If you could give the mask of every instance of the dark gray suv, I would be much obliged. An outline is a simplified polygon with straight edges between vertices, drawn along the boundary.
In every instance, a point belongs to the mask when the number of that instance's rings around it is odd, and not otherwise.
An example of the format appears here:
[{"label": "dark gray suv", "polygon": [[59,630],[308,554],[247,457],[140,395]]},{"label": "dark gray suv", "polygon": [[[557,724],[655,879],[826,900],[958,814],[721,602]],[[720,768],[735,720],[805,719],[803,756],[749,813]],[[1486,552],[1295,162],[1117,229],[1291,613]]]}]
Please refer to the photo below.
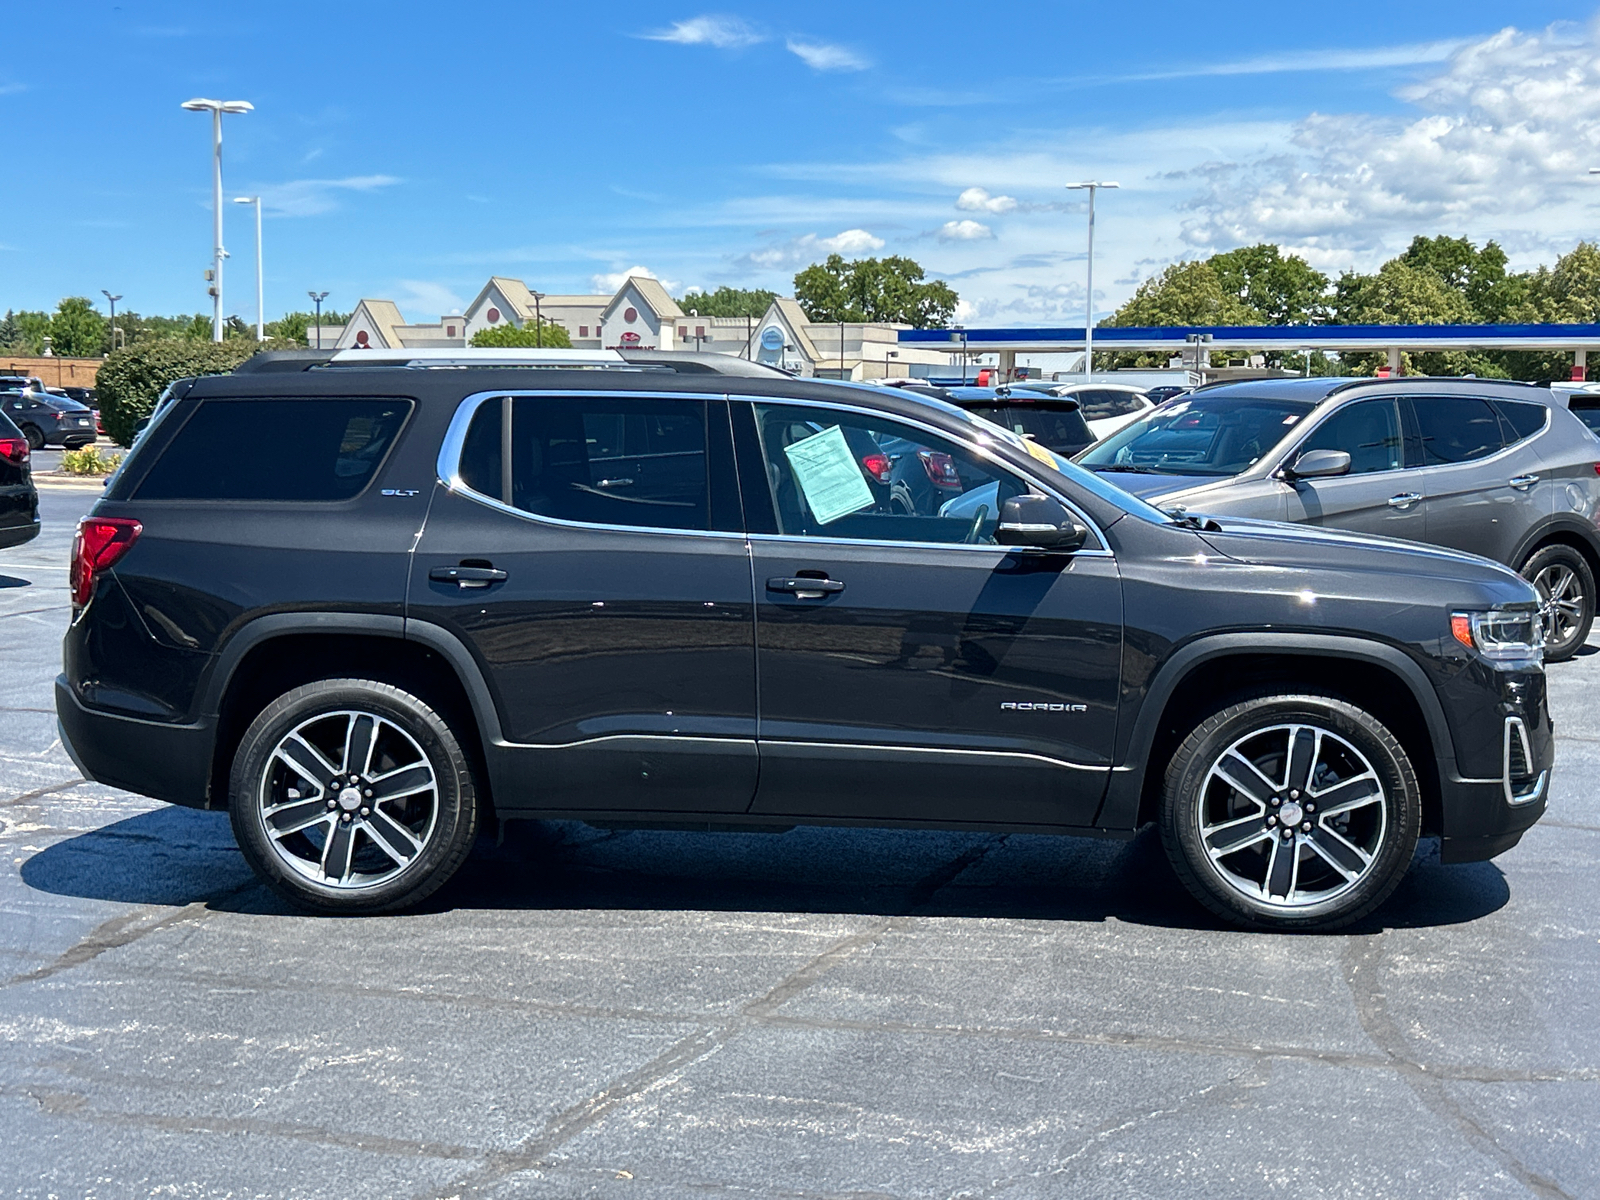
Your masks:
[{"label": "dark gray suv", "polygon": [[1272,379],[1217,386],[1180,397],[1083,453],[1078,461],[1161,508],[1321,525],[1456,548],[1512,566],[1537,586],[1543,603],[1547,662],[1568,659],[1584,644],[1593,621],[1600,553],[1600,439],[1544,387],[1476,379]]}]

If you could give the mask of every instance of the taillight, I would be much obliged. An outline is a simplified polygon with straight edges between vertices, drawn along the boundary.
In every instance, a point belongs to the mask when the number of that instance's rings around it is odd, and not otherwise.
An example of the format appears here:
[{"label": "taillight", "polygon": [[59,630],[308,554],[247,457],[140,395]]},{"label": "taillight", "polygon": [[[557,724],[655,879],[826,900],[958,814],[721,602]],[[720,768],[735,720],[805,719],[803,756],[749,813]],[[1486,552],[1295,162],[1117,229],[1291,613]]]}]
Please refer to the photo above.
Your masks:
[{"label": "taillight", "polygon": [[78,608],[88,603],[96,575],[113,566],[132,546],[142,532],[142,523],[130,518],[88,517],[79,522],[73,545],[70,573],[72,605]]},{"label": "taillight", "polygon": [[0,438],[0,457],[19,464],[27,461],[30,453],[28,442],[23,438]]},{"label": "taillight", "polygon": [[919,450],[918,455],[929,479],[935,486],[960,489],[961,485],[959,473],[951,456],[946,453],[928,450]]},{"label": "taillight", "polygon": [[881,484],[888,484],[891,478],[892,466],[892,461],[889,456],[879,453],[872,453],[862,457],[861,464],[867,474]]}]

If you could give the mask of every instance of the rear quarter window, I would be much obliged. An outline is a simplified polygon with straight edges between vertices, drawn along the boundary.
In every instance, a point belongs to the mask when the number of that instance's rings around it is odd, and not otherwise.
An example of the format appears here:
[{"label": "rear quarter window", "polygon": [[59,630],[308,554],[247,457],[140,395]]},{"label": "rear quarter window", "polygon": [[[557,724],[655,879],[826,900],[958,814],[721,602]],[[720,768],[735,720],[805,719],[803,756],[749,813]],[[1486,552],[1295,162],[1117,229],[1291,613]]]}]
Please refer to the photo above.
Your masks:
[{"label": "rear quarter window", "polygon": [[1520,401],[1496,400],[1496,404],[1504,420],[1510,426],[1512,435],[1507,437],[1508,443],[1525,439],[1541,431],[1545,427],[1547,416],[1545,406],[1541,404]]},{"label": "rear quarter window", "polygon": [[411,410],[410,400],[342,399],[210,399],[201,402],[140,483],[134,498],[322,502],[346,500],[359,494],[376,474]]}]

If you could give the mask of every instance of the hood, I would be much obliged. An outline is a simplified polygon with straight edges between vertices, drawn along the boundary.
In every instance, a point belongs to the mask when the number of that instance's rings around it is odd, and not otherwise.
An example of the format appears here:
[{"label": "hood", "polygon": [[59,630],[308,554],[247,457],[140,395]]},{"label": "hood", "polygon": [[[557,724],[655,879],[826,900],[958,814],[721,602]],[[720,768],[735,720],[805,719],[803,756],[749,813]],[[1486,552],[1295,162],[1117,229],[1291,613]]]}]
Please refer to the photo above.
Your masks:
[{"label": "hood", "polygon": [[1220,554],[1248,564],[1295,569],[1325,569],[1334,562],[1339,573],[1390,574],[1481,589],[1490,605],[1537,604],[1538,596],[1532,585],[1505,566],[1477,555],[1396,539],[1311,526],[1226,517],[1208,517],[1201,538]]},{"label": "hood", "polygon": [[1232,482],[1237,476],[1220,477],[1213,475],[1182,475],[1165,473],[1112,470],[1090,467],[1095,473],[1122,490],[1153,503],[1158,498],[1222,482]]}]

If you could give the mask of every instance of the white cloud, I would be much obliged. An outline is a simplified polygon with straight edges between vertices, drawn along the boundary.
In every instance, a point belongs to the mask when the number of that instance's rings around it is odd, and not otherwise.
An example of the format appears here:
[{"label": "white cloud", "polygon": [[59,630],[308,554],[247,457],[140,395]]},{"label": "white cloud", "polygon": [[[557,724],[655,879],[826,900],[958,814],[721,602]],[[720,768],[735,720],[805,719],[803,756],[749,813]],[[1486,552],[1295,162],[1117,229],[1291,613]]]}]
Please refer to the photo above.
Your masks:
[{"label": "white cloud", "polygon": [[994,234],[990,227],[972,219],[947,221],[935,234],[941,241],[973,241],[993,238]]},{"label": "white cloud", "polygon": [[462,313],[465,301],[446,285],[432,281],[403,279],[398,281],[398,290],[394,297],[396,304],[405,312],[410,312],[409,319],[421,323],[431,322],[441,315]]},{"label": "white cloud", "polygon": [[0,83],[0,95],[16,94],[27,90],[27,84],[20,82],[8,82],[6,83]]},{"label": "white cloud", "polygon": [[652,270],[643,266],[635,266],[625,270],[611,273],[602,273],[591,276],[591,284],[596,293],[614,293],[631,277],[644,277],[656,279],[670,292],[678,290],[678,282],[660,277]]},{"label": "white cloud", "polygon": [[720,49],[733,49],[746,47],[767,40],[750,23],[736,16],[707,14],[682,21],[674,22],[669,29],[641,35],[644,39],[687,45],[708,45]]},{"label": "white cloud", "polygon": [[737,265],[746,269],[776,269],[809,264],[830,254],[855,255],[874,252],[883,248],[886,241],[862,229],[849,229],[827,239],[811,233],[749,253],[736,260]]},{"label": "white cloud", "polygon": [[266,210],[278,215],[299,217],[317,215],[338,207],[338,192],[370,192],[401,183],[399,178],[380,174],[333,179],[311,179],[295,180],[280,184],[262,186],[256,189],[261,196]]},{"label": "white cloud", "polygon": [[956,206],[959,210],[1000,214],[1015,210],[1018,206],[1018,200],[1006,195],[992,196],[985,188],[973,186],[961,192],[956,201]]},{"label": "white cloud", "polygon": [[1317,263],[1348,265],[1353,254],[1365,261],[1381,256],[1416,233],[1494,234],[1506,228],[1571,238],[1592,232],[1592,188],[1584,172],[1600,155],[1600,27],[1592,26],[1579,38],[1562,26],[1531,34],[1509,28],[1456,52],[1445,72],[1399,93],[1418,110],[1409,117],[1311,114],[1295,126],[1289,145],[1244,161],[1210,164],[1194,173],[1203,183],[1183,236],[1196,249],[1270,239],[1300,250]]},{"label": "white cloud", "polygon": [[1229,62],[1200,64],[1164,71],[1115,77],[1120,81],[1149,81],[1200,77],[1339,70],[1355,70],[1440,63],[1448,60],[1454,53],[1470,43],[1470,39],[1449,39],[1384,47],[1342,48],[1285,52]]},{"label": "white cloud", "polygon": [[786,42],[786,48],[814,70],[825,72],[857,71],[867,69],[872,65],[871,61],[858,53],[843,46],[790,37]]}]

